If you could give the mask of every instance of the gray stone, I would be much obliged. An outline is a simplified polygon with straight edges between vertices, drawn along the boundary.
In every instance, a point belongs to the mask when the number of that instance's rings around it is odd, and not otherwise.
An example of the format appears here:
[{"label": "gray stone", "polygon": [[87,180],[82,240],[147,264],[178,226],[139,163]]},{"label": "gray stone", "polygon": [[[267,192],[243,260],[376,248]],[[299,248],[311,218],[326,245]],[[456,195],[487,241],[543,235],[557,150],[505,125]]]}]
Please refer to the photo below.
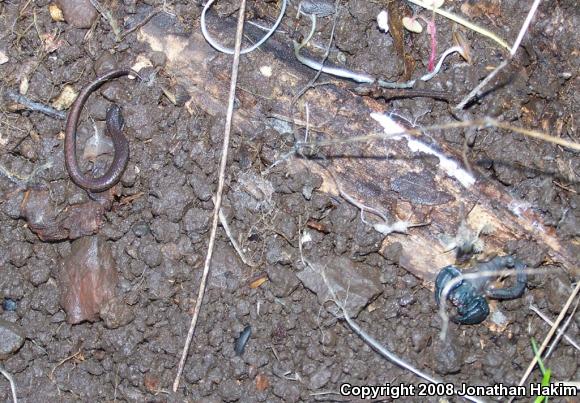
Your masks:
[{"label": "gray stone", "polygon": [[317,295],[319,303],[326,306],[334,312],[337,310],[324,303],[333,299],[329,287],[334,291],[339,303],[344,304],[347,312],[353,319],[366,306],[382,292],[379,269],[367,265],[354,262],[344,257],[333,257],[323,258],[316,263],[312,262],[306,269],[296,274],[303,284]]},{"label": "gray stone", "polygon": [[272,290],[273,294],[277,297],[286,297],[290,295],[297,287],[299,285],[299,281],[294,274],[294,272],[287,266],[275,265],[277,266],[269,266],[266,270],[268,277],[274,286]]},{"label": "gray stone", "polygon": [[13,323],[0,319],[0,359],[4,359],[19,350],[22,346],[25,340],[25,335],[23,329],[19,326]]},{"label": "gray stone", "polygon": [[98,15],[97,11],[93,6],[89,0],[57,0],[57,4],[62,10],[65,20],[70,24],[78,28],[90,28]]}]

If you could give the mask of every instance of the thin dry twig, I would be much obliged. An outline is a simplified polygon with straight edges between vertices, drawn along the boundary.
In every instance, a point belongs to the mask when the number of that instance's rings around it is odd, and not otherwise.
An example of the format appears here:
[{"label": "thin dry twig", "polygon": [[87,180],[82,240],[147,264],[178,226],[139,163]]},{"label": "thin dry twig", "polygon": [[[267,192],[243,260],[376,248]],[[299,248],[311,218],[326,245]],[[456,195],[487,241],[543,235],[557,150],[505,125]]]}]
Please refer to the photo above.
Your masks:
[{"label": "thin dry twig", "polygon": [[[580,282],[578,282],[567,301],[541,345],[538,350],[519,382],[518,386],[522,386],[529,376],[534,368],[538,361],[538,357],[541,357],[544,351],[554,334],[557,330],[560,323],[563,319],[572,303],[578,294],[580,290]],[[510,401],[514,399],[512,398]]]},{"label": "thin dry twig", "polygon": [[579,298],[575,303],[574,307],[568,317],[565,324],[559,329],[558,334],[557,334],[549,348],[544,357],[544,361],[549,357],[559,342],[562,336],[570,324],[572,319],[573,319],[576,311],[578,307],[580,300]]},{"label": "thin dry twig", "polygon": [[[219,219],[222,226],[232,245],[238,254],[243,263],[252,268],[258,267],[258,264],[252,261],[247,257],[246,257],[244,252],[241,246],[233,235],[222,209],[220,209],[219,214]],[[214,204],[215,202],[215,198],[213,198]]]},{"label": "thin dry twig", "polygon": [[82,350],[81,346],[76,352],[66,357],[60,361],[53,367],[48,376],[49,379],[54,382],[54,373],[56,369],[68,361],[74,358],[80,354]]},{"label": "thin dry twig", "polygon": [[138,23],[136,25],[120,34],[120,40],[124,39],[130,34],[147,24],[152,18],[164,10],[160,9],[156,9],[151,12],[151,13]]},{"label": "thin dry twig", "polygon": [[63,120],[67,117],[65,113],[47,105],[37,102],[33,101],[26,97],[12,90],[8,90],[6,93],[6,97],[14,102],[22,105],[28,110],[42,113],[54,118]]},{"label": "thin dry twig", "polygon": [[[544,314],[535,306],[530,304],[529,308],[534,312],[543,320],[550,326],[554,326],[554,322],[551,320]],[[559,329],[559,334],[562,333],[564,338],[575,348],[579,351],[580,351],[580,346],[572,337],[567,334],[566,334],[562,328]]]},{"label": "thin dry twig", "polygon": [[14,380],[11,374],[5,370],[1,365],[0,367],[0,373],[9,381],[11,389],[12,397],[14,403],[17,403],[16,385]]},{"label": "thin dry twig", "polygon": [[419,129],[407,129],[400,125],[400,132],[385,134],[387,133],[376,133],[368,135],[355,136],[344,139],[323,140],[314,142],[296,144],[299,147],[318,147],[350,143],[364,142],[374,140],[380,140],[397,138],[397,136],[405,134],[416,135],[420,135],[424,132],[435,130],[442,130],[460,128],[477,128],[494,127],[503,129],[548,142],[566,147],[576,151],[580,151],[580,144],[549,135],[544,133],[510,125],[510,124],[487,117],[480,119],[457,122],[452,122],[423,127]]},{"label": "thin dry twig", "polygon": [[503,69],[504,69],[513,58],[520,45],[523,38],[528,29],[532,19],[538,7],[541,0],[535,0],[531,7],[515,41],[513,46],[510,50],[510,57],[501,63],[465,97],[455,107],[456,110],[460,110],[464,108],[472,99],[481,95],[481,89],[485,86]]},{"label": "thin dry twig", "polygon": [[121,37],[121,30],[118,23],[110,10],[105,7],[97,0],[89,0],[93,6],[102,16],[109,24],[115,36],[117,42],[119,42]]},{"label": "thin dry twig", "polygon": [[227,162],[235,96],[238,75],[241,44],[243,34],[246,0],[241,0],[236,34],[234,56],[232,64],[231,82],[229,96],[228,106],[224,131],[224,135],[219,173],[218,186],[215,197],[215,201],[212,224],[207,253],[197,299],[189,330],[173,385],[173,391],[176,392],[179,386],[180,379],[185,363],[203,300],[204,295],[210,268],[211,260],[215,243],[223,192]]}]

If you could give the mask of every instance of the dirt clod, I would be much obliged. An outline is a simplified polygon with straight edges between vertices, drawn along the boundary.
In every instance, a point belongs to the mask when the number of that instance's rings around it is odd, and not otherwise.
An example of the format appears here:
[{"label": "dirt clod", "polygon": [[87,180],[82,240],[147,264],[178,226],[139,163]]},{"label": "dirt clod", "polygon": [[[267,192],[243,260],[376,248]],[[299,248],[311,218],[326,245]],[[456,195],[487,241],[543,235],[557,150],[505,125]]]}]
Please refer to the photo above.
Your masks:
[{"label": "dirt clod", "polygon": [[448,337],[445,341],[441,341],[439,338],[435,338],[431,348],[434,370],[441,375],[446,375],[456,373],[460,371],[463,364],[462,349],[451,340]]}]

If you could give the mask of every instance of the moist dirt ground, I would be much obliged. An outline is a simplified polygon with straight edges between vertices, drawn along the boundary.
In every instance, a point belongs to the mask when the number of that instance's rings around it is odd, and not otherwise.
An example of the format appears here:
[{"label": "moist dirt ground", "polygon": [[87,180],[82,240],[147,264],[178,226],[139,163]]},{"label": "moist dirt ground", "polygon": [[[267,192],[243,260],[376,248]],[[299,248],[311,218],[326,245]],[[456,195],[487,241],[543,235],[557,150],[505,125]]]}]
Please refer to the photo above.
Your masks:
[{"label": "moist dirt ground", "polygon": [[[541,343],[550,327],[528,308],[532,304],[553,320],[559,314],[578,278],[521,238],[505,244],[505,253],[514,253],[531,268],[545,268],[548,274],[531,276],[523,298],[492,304],[505,318],[503,326],[495,326],[492,320],[473,326],[450,325],[446,342],[439,341],[440,324],[431,284],[398,266],[396,252],[379,254],[382,236],[361,221],[358,209],[340,197],[323,192],[321,179],[294,155],[270,167],[290,152],[295,140],[290,124],[273,119],[269,130],[259,133],[233,133],[228,163],[223,209],[231,234],[245,252],[247,263],[242,262],[223,228],[219,229],[208,287],[178,392],[171,391],[197,294],[208,241],[223,133],[223,116],[211,116],[163,69],[167,57],[139,38],[139,30],[117,38],[107,18],[91,12],[88,0],[65,15],[67,21],[55,21],[48,0],[0,2],[0,83],[2,91],[20,91],[30,99],[50,106],[68,84],[77,92],[101,72],[114,67],[133,67],[141,54],[152,61],[141,70],[146,82],[117,79],[92,94],[78,128],[79,154],[94,132],[92,120],[101,131],[107,108],[113,102],[122,105],[131,158],[97,234],[110,248],[118,276],[114,298],[95,320],[70,325],[61,304],[61,271],[75,246],[71,240],[42,242],[20,211],[29,191],[44,189],[56,214],[91,199],[70,180],[64,165],[63,140],[64,120],[18,108],[5,96],[0,117],[0,317],[5,332],[13,322],[24,341],[21,347],[0,358],[0,366],[13,376],[20,401],[122,401],[133,402],[228,401],[356,401],[338,394],[341,385],[419,384],[422,380],[382,357],[357,336],[330,306],[304,285],[302,254],[315,250],[323,259],[317,264],[348,266],[377,293],[360,292],[364,307],[356,318],[358,325],[388,349],[431,375],[457,385],[516,385],[533,357],[531,338]],[[463,119],[489,116],[578,142],[578,26],[580,15],[576,1],[543,1],[513,62],[489,87],[492,91],[464,112]],[[577,245],[580,233],[579,154],[556,145],[493,129],[429,133],[436,141],[465,155],[472,168],[533,208],[560,240]],[[405,73],[391,36],[377,29],[376,17],[388,1],[343,0],[328,60],[357,71],[396,80]],[[185,38],[198,31],[202,2],[101,1],[120,31],[129,30],[156,8],[163,11],[149,22]],[[422,87],[452,92],[458,101],[507,55],[496,43],[463,28],[472,49],[472,64],[453,58],[446,62],[441,73]],[[449,1],[443,6],[513,42],[532,2],[508,0]],[[384,109],[426,125],[453,119],[447,104],[428,98],[384,100]],[[579,351],[562,338],[544,365],[552,370],[552,381],[579,381]],[[414,62],[414,77],[426,71],[430,49],[428,33],[405,35],[404,45]],[[297,1],[290,3],[276,40],[289,43],[308,31],[308,18],[296,19]],[[265,25],[273,23],[280,1],[248,3],[247,19]],[[258,67],[241,61],[238,96],[261,92],[260,75],[249,74]],[[219,1],[210,13],[209,24],[218,20],[235,28],[237,1]],[[453,23],[437,15],[438,54],[451,44]],[[333,19],[322,17],[310,51],[326,46]],[[236,338],[248,324],[252,333],[241,356],[234,349]],[[0,377],[0,401],[11,401],[10,383]],[[580,316],[576,312],[566,332],[577,339]],[[355,84],[323,75],[318,80],[350,87]],[[94,166],[107,166],[111,156],[98,156]],[[277,95],[255,97],[257,102],[274,103]],[[440,401],[439,397],[414,397],[404,401]],[[537,368],[526,383],[541,381],[541,373]],[[302,68],[304,85],[316,72]],[[212,29],[222,42],[234,40]],[[220,55],[220,63],[227,67],[232,59]],[[431,17],[418,7],[408,11]],[[555,397],[550,401],[570,401],[574,398]],[[229,82],[228,75],[210,78]],[[498,395],[483,400],[507,400]]]}]

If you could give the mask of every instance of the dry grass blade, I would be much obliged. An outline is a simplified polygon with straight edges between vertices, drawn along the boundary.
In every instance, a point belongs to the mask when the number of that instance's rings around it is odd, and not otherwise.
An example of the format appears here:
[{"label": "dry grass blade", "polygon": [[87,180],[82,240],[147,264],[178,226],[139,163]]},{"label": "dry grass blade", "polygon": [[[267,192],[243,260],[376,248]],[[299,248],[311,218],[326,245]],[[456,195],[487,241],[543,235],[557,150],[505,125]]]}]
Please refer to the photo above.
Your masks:
[{"label": "dry grass blade", "polygon": [[538,357],[540,357],[559,327],[560,322],[562,321],[566,314],[569,308],[578,294],[580,290],[580,282],[578,282],[576,286],[567,301],[544,340],[539,348],[537,353],[532,360],[518,384],[520,386],[522,386],[529,376],[536,365],[538,361]]},{"label": "dry grass blade", "polygon": [[[551,320],[544,314],[535,306],[530,304],[529,308],[534,312],[543,320],[550,326],[554,326],[554,322]],[[559,333],[563,334],[563,337],[575,348],[579,351],[580,351],[580,345],[571,337],[564,332],[562,328],[560,328]]]},{"label": "dry grass blade", "polygon": [[208,248],[199,290],[189,330],[173,385],[173,391],[176,392],[179,386],[180,379],[185,363],[203,300],[213,252],[215,241],[225,179],[225,173],[227,162],[235,96],[239,65],[239,61],[243,31],[246,0],[241,0],[236,35],[234,57],[232,64],[231,80],[224,133],[222,152],[219,171],[218,188],[216,192],[212,224]]},{"label": "dry grass blade", "polygon": [[572,320],[573,319],[577,309],[580,302],[580,299],[578,299],[575,304],[574,307],[568,317],[565,324],[561,326],[557,334],[549,348],[544,357],[545,361],[551,354],[552,353],[562,337],[562,336],[569,326]]}]

